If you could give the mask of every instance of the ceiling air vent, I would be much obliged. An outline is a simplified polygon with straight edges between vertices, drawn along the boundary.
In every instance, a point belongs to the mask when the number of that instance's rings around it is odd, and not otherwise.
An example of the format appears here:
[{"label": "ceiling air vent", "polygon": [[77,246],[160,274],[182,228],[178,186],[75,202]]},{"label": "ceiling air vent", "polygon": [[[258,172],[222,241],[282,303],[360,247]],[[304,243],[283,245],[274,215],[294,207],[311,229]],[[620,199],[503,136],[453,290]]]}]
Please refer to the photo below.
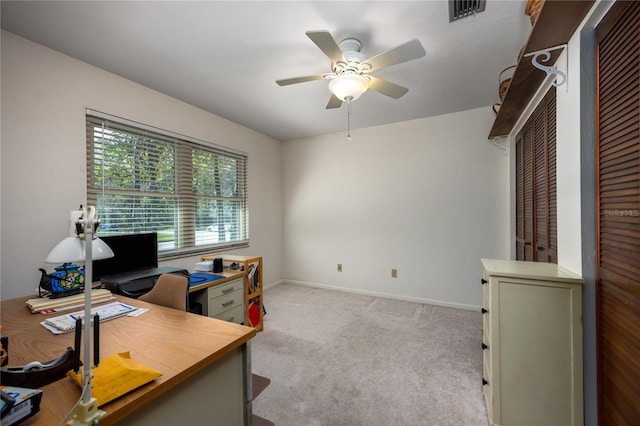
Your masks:
[{"label": "ceiling air vent", "polygon": [[474,15],[481,12],[485,11],[485,0],[449,0],[449,14],[450,22],[452,22],[468,16]]}]

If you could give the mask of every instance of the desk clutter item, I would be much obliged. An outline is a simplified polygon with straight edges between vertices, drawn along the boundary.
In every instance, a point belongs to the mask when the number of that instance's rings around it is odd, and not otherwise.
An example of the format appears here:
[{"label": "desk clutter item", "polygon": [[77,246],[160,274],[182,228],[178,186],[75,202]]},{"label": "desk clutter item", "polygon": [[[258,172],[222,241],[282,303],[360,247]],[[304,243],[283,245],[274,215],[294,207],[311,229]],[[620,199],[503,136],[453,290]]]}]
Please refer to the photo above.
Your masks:
[{"label": "desk clutter item", "polygon": [[218,257],[213,259],[213,272],[214,272],[218,273],[223,272],[223,259],[220,257]]},{"label": "desk clutter item", "polygon": [[9,426],[18,424],[22,422],[37,413],[40,409],[40,404],[42,397],[42,391],[37,389],[33,389],[9,386],[3,386],[0,386],[2,394],[1,422],[3,426]]},{"label": "desk clutter item", "polygon": [[155,283],[161,275],[170,273],[180,275],[188,276],[189,272],[185,269],[171,266],[163,266],[159,267],[140,269],[123,273],[105,276],[101,276],[101,282],[103,286],[114,293],[133,298],[137,298],[144,294],[148,293],[154,287]]},{"label": "desk clutter item", "polygon": [[[161,376],[162,373],[132,359],[129,352],[123,352],[108,356],[101,360],[99,366],[91,370],[93,376],[92,383],[92,394],[96,399],[99,407]],[[74,380],[78,385],[82,387],[82,374],[69,371],[66,375]]]},{"label": "desk clutter item", "polygon": [[198,271],[208,272],[213,271],[213,261],[204,261],[200,262],[195,263],[195,270]]},{"label": "desk clutter item", "polygon": [[[65,333],[74,330],[76,325],[76,320],[84,316],[84,310],[47,319],[40,324],[42,325],[53,333],[58,334]],[[100,319],[100,323],[106,321],[123,316],[136,311],[138,308],[119,302],[114,302],[101,306],[92,308],[92,315],[99,315]]]},{"label": "desk clutter item", "polygon": [[[1,337],[0,338],[0,366],[4,366],[8,364],[9,361],[8,356],[8,346],[9,342],[8,340],[8,336],[3,336]],[[0,326],[0,332],[1,330],[1,324]]]},{"label": "desk clutter item", "polygon": [[[53,299],[45,298],[47,297],[41,298],[28,299],[26,302],[27,307],[34,313],[42,312],[43,313],[51,313],[59,311],[84,307],[84,294],[80,294],[62,298]],[[101,303],[115,298],[109,290],[103,289],[93,289],[91,295],[92,303]]]},{"label": "desk clutter item", "polygon": [[191,287],[195,286],[220,279],[225,278],[224,276],[207,273],[199,272],[195,272],[190,274],[189,279],[189,286]]},{"label": "desk clutter item", "polygon": [[54,382],[64,377],[67,371],[73,368],[75,351],[72,348],[68,347],[61,356],[53,360],[43,363],[35,361],[22,366],[1,367],[0,372],[0,380],[3,385],[18,387],[38,388]]},{"label": "desk clutter item", "polygon": [[257,327],[261,320],[260,310],[259,305],[256,301],[251,301],[248,306],[247,311],[248,324],[252,327]]},{"label": "desk clutter item", "polygon": [[81,293],[84,288],[85,278],[85,274],[84,269],[75,264],[66,263],[56,267],[54,272],[48,274],[45,269],[40,268],[41,278],[39,285],[39,296],[42,297],[56,298],[68,296]]}]

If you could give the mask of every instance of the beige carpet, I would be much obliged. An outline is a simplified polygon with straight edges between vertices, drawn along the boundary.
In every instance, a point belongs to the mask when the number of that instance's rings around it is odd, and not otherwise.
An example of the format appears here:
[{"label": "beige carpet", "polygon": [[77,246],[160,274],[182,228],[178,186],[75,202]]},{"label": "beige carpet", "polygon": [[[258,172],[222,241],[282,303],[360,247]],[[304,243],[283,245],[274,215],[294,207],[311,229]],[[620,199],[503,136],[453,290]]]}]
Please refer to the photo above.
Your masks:
[{"label": "beige carpet", "polygon": [[265,330],[254,338],[251,343],[253,372],[271,379],[271,384],[253,403],[253,412],[279,425],[443,425],[487,426],[486,413],[482,395],[481,313],[292,285],[284,284],[267,290],[265,294]]}]

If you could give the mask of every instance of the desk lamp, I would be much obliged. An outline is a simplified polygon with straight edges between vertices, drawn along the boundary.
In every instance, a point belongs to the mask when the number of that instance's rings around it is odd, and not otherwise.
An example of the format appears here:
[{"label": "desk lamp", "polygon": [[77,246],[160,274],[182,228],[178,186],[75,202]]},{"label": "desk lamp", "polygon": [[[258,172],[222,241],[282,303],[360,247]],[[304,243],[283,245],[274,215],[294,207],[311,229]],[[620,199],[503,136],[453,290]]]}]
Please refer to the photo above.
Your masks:
[{"label": "desk lamp", "polygon": [[[47,263],[58,263],[85,262],[84,317],[84,355],[82,400],[77,405],[74,417],[68,424],[73,425],[90,425],[107,414],[97,408],[97,400],[92,397],[91,372],[91,315],[92,261],[113,257],[114,253],[107,244],[94,235],[100,222],[96,217],[95,209],[92,205],[85,209],[81,205],[80,210],[71,212],[70,217],[69,235],[52,249],[46,259]],[[86,244],[86,241],[91,241],[91,244]]]}]

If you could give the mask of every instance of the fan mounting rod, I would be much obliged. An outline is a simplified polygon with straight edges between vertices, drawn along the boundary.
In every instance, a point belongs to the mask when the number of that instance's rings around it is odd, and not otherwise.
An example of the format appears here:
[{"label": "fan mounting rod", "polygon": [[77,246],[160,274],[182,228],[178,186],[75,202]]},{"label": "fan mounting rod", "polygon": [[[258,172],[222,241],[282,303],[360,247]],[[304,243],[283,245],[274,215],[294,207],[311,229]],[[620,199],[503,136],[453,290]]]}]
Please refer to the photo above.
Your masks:
[{"label": "fan mounting rod", "polygon": [[343,40],[338,44],[338,45],[340,49],[343,53],[348,52],[360,52],[361,47],[361,43],[359,40],[352,38],[348,38]]}]

